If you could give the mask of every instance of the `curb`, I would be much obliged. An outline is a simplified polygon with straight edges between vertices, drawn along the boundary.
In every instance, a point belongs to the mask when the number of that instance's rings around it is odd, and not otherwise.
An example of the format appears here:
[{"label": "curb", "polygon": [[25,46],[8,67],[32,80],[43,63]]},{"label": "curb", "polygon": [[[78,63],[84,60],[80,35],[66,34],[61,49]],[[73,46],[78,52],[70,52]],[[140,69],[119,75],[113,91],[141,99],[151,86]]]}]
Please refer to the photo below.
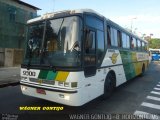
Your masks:
[{"label": "curb", "polygon": [[11,86],[16,86],[20,84],[20,81],[16,82],[14,82],[8,83],[0,84],[0,88]]}]

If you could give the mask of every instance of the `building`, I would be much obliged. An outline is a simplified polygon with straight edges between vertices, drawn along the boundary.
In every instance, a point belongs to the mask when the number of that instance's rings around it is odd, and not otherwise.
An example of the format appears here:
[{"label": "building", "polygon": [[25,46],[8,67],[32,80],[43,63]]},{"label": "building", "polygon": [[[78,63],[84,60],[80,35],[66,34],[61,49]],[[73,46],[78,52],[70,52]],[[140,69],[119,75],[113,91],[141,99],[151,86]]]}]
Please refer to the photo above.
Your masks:
[{"label": "building", "polygon": [[37,17],[37,10],[41,10],[40,9],[34,6],[27,3],[23,2],[19,0],[0,0],[0,66],[11,66],[20,65],[22,61],[23,57],[23,50],[25,46],[26,32],[26,26],[27,20]]},{"label": "building", "polygon": [[19,0],[0,0],[0,48],[24,48],[25,38],[26,24],[27,20],[37,17],[37,10],[41,10],[40,9],[32,5],[26,3]]}]

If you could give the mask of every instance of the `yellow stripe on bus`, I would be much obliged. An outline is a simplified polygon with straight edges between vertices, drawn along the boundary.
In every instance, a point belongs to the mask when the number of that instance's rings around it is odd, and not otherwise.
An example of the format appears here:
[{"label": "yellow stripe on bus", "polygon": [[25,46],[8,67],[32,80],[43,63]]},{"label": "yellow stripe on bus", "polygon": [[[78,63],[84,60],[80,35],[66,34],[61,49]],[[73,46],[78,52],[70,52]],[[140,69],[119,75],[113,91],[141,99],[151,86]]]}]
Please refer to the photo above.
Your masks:
[{"label": "yellow stripe on bus", "polygon": [[69,72],[58,72],[58,73],[55,79],[57,81],[65,82],[69,74]]}]

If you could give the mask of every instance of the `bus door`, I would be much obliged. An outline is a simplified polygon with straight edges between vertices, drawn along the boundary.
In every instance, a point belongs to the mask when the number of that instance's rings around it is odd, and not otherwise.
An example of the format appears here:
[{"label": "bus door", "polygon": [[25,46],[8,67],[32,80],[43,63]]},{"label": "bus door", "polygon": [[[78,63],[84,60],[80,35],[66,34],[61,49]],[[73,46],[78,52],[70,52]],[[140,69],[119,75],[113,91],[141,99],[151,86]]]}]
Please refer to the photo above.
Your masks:
[{"label": "bus door", "polygon": [[88,27],[85,31],[85,35],[84,48],[84,73],[86,77],[93,76],[96,74],[96,32],[95,30]]}]

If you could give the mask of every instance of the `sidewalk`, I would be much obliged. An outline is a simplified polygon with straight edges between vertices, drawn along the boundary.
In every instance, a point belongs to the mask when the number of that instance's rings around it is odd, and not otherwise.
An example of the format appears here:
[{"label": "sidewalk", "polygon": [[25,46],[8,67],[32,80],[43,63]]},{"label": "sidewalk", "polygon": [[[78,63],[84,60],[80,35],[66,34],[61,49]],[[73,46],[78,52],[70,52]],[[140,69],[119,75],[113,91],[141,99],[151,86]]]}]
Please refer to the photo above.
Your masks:
[{"label": "sidewalk", "polygon": [[0,68],[0,87],[3,87],[11,85],[15,85],[19,84],[20,78],[20,67],[8,67],[6,68]]}]

